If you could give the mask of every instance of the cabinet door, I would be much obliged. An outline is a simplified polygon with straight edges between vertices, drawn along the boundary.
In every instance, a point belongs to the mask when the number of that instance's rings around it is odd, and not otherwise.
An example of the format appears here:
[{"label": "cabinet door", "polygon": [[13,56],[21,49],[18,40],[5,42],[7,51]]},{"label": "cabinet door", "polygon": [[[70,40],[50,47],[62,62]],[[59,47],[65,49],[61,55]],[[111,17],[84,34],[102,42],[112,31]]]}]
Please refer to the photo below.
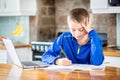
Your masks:
[{"label": "cabinet door", "polygon": [[5,50],[0,50],[0,63],[7,63],[7,51]]},{"label": "cabinet door", "polygon": [[21,10],[22,15],[35,15],[36,13],[36,0],[21,0],[20,5],[21,3],[21,8],[20,6]]},{"label": "cabinet door", "polygon": [[18,12],[20,8],[19,7],[20,3],[19,5],[19,0],[0,0],[0,12],[6,13],[9,12],[9,13],[12,12]]},{"label": "cabinet door", "polygon": [[0,0],[0,12],[2,12],[4,8],[4,0]]},{"label": "cabinet door", "polygon": [[36,0],[0,0],[0,16],[12,16],[19,15],[17,16],[22,15],[36,15]]},{"label": "cabinet door", "polygon": [[108,0],[90,0],[90,6],[92,9],[101,8],[108,8]]},{"label": "cabinet door", "polygon": [[4,1],[5,5],[4,8],[4,12],[18,12],[20,9],[19,5],[20,7],[19,0],[4,0],[5,2]]}]

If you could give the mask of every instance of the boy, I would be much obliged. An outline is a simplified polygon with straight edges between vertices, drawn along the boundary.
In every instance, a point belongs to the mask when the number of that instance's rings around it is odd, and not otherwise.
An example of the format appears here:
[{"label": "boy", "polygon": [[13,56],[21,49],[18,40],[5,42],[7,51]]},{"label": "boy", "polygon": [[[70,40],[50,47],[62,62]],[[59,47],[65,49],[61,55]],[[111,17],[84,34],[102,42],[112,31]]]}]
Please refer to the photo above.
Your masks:
[{"label": "boy", "polygon": [[[99,65],[103,63],[104,57],[102,47],[102,41],[97,34],[95,30],[90,27],[89,16],[89,14],[85,9],[81,8],[74,8],[76,9],[72,9],[67,17],[68,27],[69,25],[70,32],[63,32],[58,38],[57,37],[53,43],[45,53],[43,54],[42,59],[43,62],[49,64],[54,64],[64,66],[68,66],[74,64],[86,64]],[[62,51],[64,55],[64,56],[60,57]]]}]

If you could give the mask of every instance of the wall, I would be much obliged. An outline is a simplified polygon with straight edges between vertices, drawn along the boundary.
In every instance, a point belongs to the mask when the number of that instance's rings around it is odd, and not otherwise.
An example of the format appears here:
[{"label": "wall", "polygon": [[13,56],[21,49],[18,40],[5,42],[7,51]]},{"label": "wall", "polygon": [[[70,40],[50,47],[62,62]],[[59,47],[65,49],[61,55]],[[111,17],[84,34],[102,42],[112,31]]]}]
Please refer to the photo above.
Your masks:
[{"label": "wall", "polygon": [[56,12],[55,16],[56,24],[57,31],[56,29],[56,35],[58,32],[65,31],[69,31],[69,29],[67,23],[67,15],[70,10],[77,7],[81,7],[86,9],[89,10],[89,0],[54,0],[56,1],[55,6]]},{"label": "wall", "polygon": [[106,33],[108,34],[108,45],[116,45],[116,14],[92,14],[90,8],[90,0],[37,0],[37,4],[38,10],[36,17],[36,20],[33,16],[31,19],[35,19],[35,22],[33,26],[30,27],[32,27],[31,40],[38,41],[43,40],[54,39],[57,35],[58,32],[69,31],[69,30],[66,20],[68,12],[73,8],[78,7],[82,7],[86,9],[90,12],[90,17],[91,15],[90,19],[92,24],[92,26],[97,32]]},{"label": "wall", "polygon": [[[27,16],[6,16],[4,17],[0,16],[0,36],[5,36],[5,37],[10,39],[14,42],[12,43],[19,43],[28,44],[30,42],[29,37],[29,17]],[[17,27],[17,23],[21,24],[23,26],[23,30],[21,34],[19,35],[14,35],[10,33],[14,31],[15,31]]]},{"label": "wall", "polygon": [[103,32],[108,34],[108,46],[116,46],[116,14],[94,14],[92,18],[94,19],[92,19],[93,21],[92,23],[94,27],[98,32]]},{"label": "wall", "polygon": [[117,36],[117,40],[116,45],[117,43],[117,48],[120,49],[120,13],[118,13],[117,16],[117,31],[116,32]]},{"label": "wall", "polygon": [[56,28],[55,25],[55,0],[37,0],[37,11],[36,20],[37,34],[36,32],[37,36],[37,40],[40,41],[44,40],[45,41],[54,39],[55,35]]},{"label": "wall", "polygon": [[108,33],[108,45],[116,45],[116,15],[114,14],[92,14],[90,8],[90,0],[54,0],[56,1],[55,4],[55,9],[56,13],[55,15],[57,16],[55,16],[57,31],[56,33],[62,31],[67,31],[69,30],[68,27],[66,20],[67,13],[73,8],[77,7],[81,7],[86,9],[90,12],[92,27],[98,32],[103,33],[101,32],[106,33]]}]

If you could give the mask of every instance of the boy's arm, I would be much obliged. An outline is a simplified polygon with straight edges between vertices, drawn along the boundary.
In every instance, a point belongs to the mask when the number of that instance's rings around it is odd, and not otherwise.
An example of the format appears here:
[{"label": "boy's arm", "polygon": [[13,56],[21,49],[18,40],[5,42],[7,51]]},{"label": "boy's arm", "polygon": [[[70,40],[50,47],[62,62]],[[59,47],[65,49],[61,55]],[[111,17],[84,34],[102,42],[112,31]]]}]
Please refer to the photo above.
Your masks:
[{"label": "boy's arm", "polygon": [[59,46],[63,44],[62,43],[63,35],[61,35],[55,39],[53,43],[45,53],[43,54],[42,59],[43,62],[49,64],[57,64],[55,63],[56,61],[59,57],[61,51]]},{"label": "boy's arm", "polygon": [[54,42],[49,48],[42,56],[42,60],[44,63],[51,64],[56,64],[54,62],[59,56],[58,57],[59,53],[59,50],[57,46],[57,45],[55,40]]},{"label": "boy's arm", "polygon": [[88,35],[90,39],[91,43],[91,47],[90,58],[90,63],[94,65],[98,65],[102,64],[102,63],[104,59],[103,51],[102,46],[102,41],[99,37],[95,31],[96,30],[93,30],[91,26],[88,18],[87,17],[86,23],[85,21],[82,25],[88,33]]},{"label": "boy's arm", "polygon": [[102,64],[103,60],[104,60],[104,56],[102,46],[102,41],[99,37],[95,31],[96,30],[93,30],[89,32],[89,35],[91,43],[91,50],[90,57],[91,55],[90,62],[90,63],[94,65],[98,65]]}]

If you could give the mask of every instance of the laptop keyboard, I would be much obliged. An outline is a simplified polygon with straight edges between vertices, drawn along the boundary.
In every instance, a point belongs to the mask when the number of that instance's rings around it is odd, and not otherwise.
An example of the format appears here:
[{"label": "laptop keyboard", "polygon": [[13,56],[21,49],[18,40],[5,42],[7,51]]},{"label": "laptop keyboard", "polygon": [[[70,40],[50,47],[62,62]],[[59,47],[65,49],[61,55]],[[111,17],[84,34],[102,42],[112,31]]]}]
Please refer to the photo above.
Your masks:
[{"label": "laptop keyboard", "polygon": [[23,65],[28,66],[37,66],[39,65],[33,62],[22,62]]}]

